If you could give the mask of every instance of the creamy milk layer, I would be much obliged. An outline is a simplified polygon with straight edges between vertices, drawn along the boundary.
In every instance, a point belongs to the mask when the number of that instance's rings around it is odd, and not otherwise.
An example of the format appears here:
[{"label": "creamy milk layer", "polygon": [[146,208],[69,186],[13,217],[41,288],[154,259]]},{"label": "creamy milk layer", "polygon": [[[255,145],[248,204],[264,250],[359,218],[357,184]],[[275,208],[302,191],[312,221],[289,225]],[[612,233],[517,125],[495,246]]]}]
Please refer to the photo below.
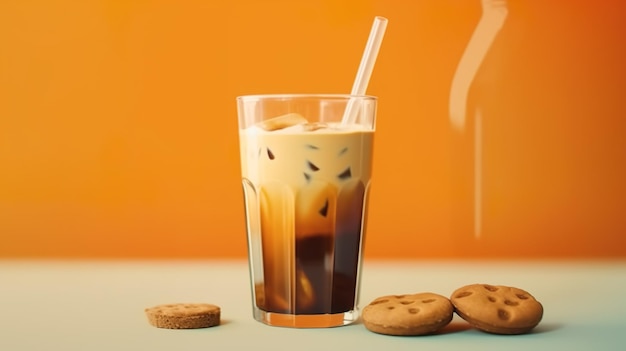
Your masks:
[{"label": "creamy milk layer", "polygon": [[361,126],[345,127],[331,124],[325,127],[311,131],[305,131],[303,126],[299,125],[274,131],[267,131],[255,126],[249,128],[240,132],[242,171],[243,177],[257,185],[264,183],[276,181],[289,185],[294,190],[309,183],[311,179],[320,180],[339,186],[347,180],[358,179],[367,184],[371,176],[371,155],[373,136],[373,131],[367,130]]}]

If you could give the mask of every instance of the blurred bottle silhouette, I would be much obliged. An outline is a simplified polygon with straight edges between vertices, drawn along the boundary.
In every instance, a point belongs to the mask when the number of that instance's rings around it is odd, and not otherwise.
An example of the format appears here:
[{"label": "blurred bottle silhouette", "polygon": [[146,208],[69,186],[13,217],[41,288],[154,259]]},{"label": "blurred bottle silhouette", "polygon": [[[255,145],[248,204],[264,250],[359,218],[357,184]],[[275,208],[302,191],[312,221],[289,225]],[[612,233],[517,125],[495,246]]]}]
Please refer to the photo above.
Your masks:
[{"label": "blurred bottle silhouette", "polygon": [[460,247],[465,246],[461,243],[471,238],[479,239],[483,231],[483,125],[483,118],[479,100],[475,105],[472,116],[468,116],[468,97],[475,78],[493,43],[504,24],[508,15],[508,5],[506,0],[481,0],[482,15],[461,57],[451,83],[449,102],[449,120],[452,128],[452,201],[451,233],[454,241],[460,243]]}]

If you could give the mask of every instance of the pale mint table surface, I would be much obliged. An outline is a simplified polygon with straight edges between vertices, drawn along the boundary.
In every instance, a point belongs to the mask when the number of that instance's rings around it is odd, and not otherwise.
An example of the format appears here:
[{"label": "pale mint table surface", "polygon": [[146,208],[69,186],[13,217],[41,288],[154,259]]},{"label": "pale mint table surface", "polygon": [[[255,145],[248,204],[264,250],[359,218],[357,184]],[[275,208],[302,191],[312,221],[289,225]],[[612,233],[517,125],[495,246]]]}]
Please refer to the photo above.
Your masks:
[{"label": "pale mint table surface", "polygon": [[[518,286],[527,290],[543,303],[545,311],[543,320],[533,333],[519,336],[497,336],[466,328],[467,324],[457,317],[440,335],[413,337],[392,337],[370,333],[360,322],[349,326],[326,329],[295,329],[271,327],[252,320],[246,261],[50,261],[0,260],[0,350],[96,350],[351,350],[534,350],[626,350],[626,261],[541,261],[519,262],[418,261],[404,262],[366,261],[363,269],[361,307],[380,295],[411,293],[429,291],[448,296],[455,288],[472,283]],[[206,302],[219,305],[222,309],[222,325],[213,328],[193,330],[172,330],[158,329],[149,325],[143,311],[148,306],[171,302]]]}]

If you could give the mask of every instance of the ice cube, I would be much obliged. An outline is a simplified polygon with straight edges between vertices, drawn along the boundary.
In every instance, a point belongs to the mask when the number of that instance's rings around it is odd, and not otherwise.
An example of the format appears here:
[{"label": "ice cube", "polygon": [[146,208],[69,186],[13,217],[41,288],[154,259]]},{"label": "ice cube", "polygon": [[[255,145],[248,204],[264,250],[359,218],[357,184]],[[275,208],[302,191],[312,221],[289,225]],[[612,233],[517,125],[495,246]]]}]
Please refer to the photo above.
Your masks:
[{"label": "ice cube", "polygon": [[337,192],[336,188],[330,184],[321,181],[311,180],[297,192],[295,201],[296,209],[295,225],[296,227],[296,236],[300,238],[318,234],[329,233],[333,231]]},{"label": "ice cube", "polygon": [[365,187],[361,181],[357,179],[353,179],[346,182],[338,194],[337,205],[336,224],[338,234],[342,234],[351,233],[355,234],[360,233],[361,223],[363,215],[363,206],[365,199]]},{"label": "ice cube", "polygon": [[296,305],[299,310],[303,309],[307,309],[311,307],[315,302],[315,292],[312,284],[310,280],[304,272],[304,271],[300,269],[296,269],[296,285],[297,283],[296,292]]},{"label": "ice cube", "polygon": [[316,122],[312,123],[308,123],[304,125],[304,131],[315,131],[321,129],[328,128],[328,126],[326,123],[320,122]]},{"label": "ice cube", "polygon": [[292,126],[296,125],[307,124],[308,122],[305,117],[297,113],[289,113],[278,117],[274,117],[258,123],[259,127],[267,131],[273,131],[283,129]]}]

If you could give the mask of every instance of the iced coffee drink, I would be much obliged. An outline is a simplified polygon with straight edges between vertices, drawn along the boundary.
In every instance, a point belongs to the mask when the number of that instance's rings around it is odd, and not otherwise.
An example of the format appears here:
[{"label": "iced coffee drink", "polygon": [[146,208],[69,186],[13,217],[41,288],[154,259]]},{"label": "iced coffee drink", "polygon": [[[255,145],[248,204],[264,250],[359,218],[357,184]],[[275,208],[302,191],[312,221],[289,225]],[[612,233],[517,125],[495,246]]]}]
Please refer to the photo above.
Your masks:
[{"label": "iced coffee drink", "polygon": [[[300,108],[292,107],[284,111],[299,110],[272,117],[268,116],[240,129],[240,148],[255,318],[272,325],[321,327],[347,324],[357,317],[356,310],[368,188],[370,183],[374,107],[363,107],[361,114],[371,114],[370,122],[340,123],[347,97],[330,102],[338,106],[330,107],[316,99],[295,105],[312,105]],[[375,104],[375,99],[369,98],[370,104]]]}]

